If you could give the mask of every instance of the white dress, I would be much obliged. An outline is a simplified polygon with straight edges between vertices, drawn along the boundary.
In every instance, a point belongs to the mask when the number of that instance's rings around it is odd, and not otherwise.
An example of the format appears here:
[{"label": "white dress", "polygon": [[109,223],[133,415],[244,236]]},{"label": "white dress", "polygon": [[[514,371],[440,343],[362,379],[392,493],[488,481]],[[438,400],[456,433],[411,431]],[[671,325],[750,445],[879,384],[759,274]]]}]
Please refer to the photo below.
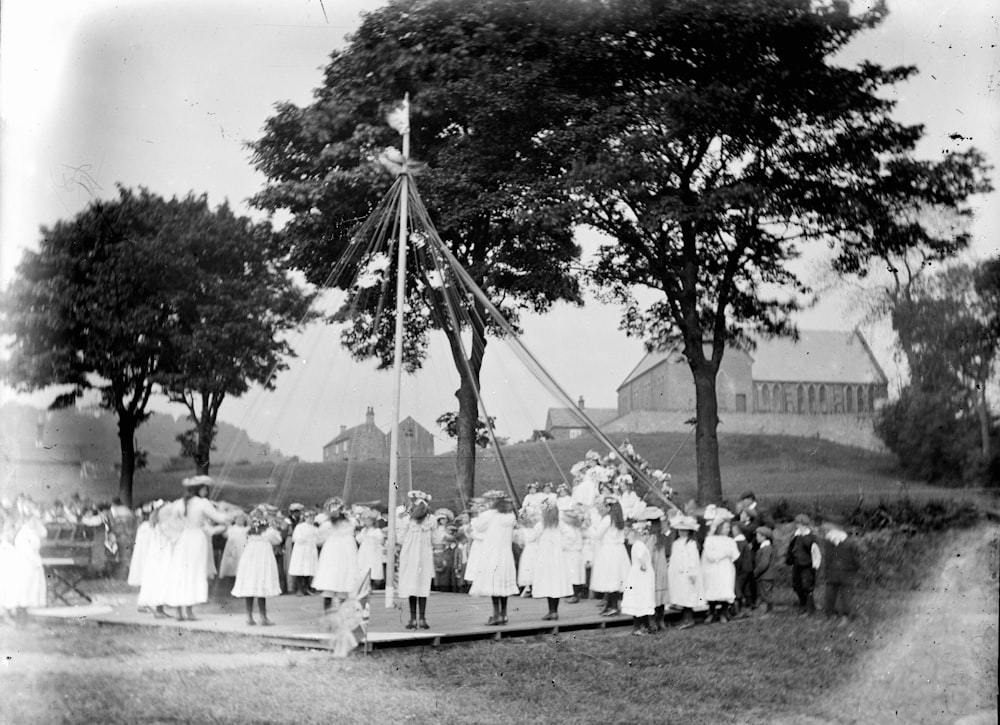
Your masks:
[{"label": "white dress", "polygon": [[630,562],[625,545],[625,536],[624,529],[619,529],[612,524],[610,516],[605,515],[597,526],[594,533],[595,551],[590,583],[590,590],[604,593],[623,592],[630,568]]},{"label": "white dress", "polygon": [[583,585],[586,581],[586,573],[583,555],[583,548],[584,542],[583,533],[579,527],[561,522],[560,527],[562,542],[564,564],[568,573],[570,585]]},{"label": "white dress", "polygon": [[22,525],[14,539],[15,561],[14,601],[18,607],[32,608],[45,607],[47,603],[46,579],[40,553],[41,541],[46,535],[46,531],[40,520],[36,521],[29,521]]},{"label": "white dress", "polygon": [[466,533],[468,538],[471,542],[469,546],[468,553],[464,575],[464,579],[470,583],[474,581],[480,567],[482,559],[484,533],[474,528],[471,523],[466,528]]},{"label": "white dress", "polygon": [[168,576],[168,585],[165,604],[169,606],[191,606],[208,601],[208,564],[210,553],[209,540],[205,527],[208,522],[222,523],[226,520],[208,499],[195,496],[187,500],[181,499],[172,503],[181,517],[183,528],[174,546]]},{"label": "white dress", "polygon": [[14,610],[18,606],[17,601],[18,597],[13,583],[17,574],[18,566],[17,553],[12,542],[8,540],[7,536],[0,533],[0,580],[3,584],[0,588],[0,610]]},{"label": "white dress", "polygon": [[433,516],[428,515],[422,522],[414,522],[408,516],[398,519],[398,534],[401,545],[399,561],[398,594],[402,597],[414,596],[419,597],[429,597],[431,583],[435,573],[432,548],[432,537],[437,524]]},{"label": "white dress", "polygon": [[514,513],[501,513],[495,510],[488,510],[476,517],[472,523],[473,530],[483,534],[477,567],[469,594],[475,596],[510,596],[518,593],[512,546],[513,529],[516,519]]},{"label": "white dress", "polygon": [[571,596],[573,591],[570,573],[566,565],[560,526],[546,527],[539,521],[528,535],[535,544],[535,560],[531,594],[533,598],[559,598]]},{"label": "white dress", "polygon": [[142,521],[137,527],[127,579],[127,583],[131,586],[141,586],[144,566],[152,533],[152,527],[149,521]]},{"label": "white dress", "polygon": [[671,553],[668,564],[668,584],[671,606],[678,608],[702,609],[706,608],[701,573],[701,564],[696,541],[692,538],[684,539],[679,537],[672,544]]},{"label": "white dress", "polygon": [[220,561],[218,575],[221,578],[236,576],[240,558],[247,545],[249,528],[248,526],[231,525],[225,532],[226,543]]},{"label": "white dress", "polygon": [[141,607],[154,607],[164,605],[167,598],[168,577],[173,553],[173,543],[160,525],[152,525],[150,531],[145,557],[142,567],[142,578],[138,595],[137,604]]},{"label": "white dress", "polygon": [[385,576],[383,565],[384,532],[377,526],[363,527],[356,535],[359,546],[358,551],[358,562],[360,571],[362,575],[368,570],[372,581],[382,581]]},{"label": "white dress", "polygon": [[312,588],[322,592],[326,595],[351,593],[359,581],[357,552],[354,521],[347,516],[336,521],[326,521],[319,527],[318,538],[322,547],[318,559],[316,573],[312,581]]},{"label": "white dress", "polygon": [[735,599],[735,561],[739,556],[739,551],[736,543],[730,536],[714,535],[708,535],[704,541],[701,561],[702,565],[702,574],[705,600],[709,602],[725,602],[732,603]]},{"label": "white dress", "polygon": [[631,564],[621,602],[621,609],[623,614],[638,617],[653,615],[655,610],[655,573],[650,552],[646,545],[641,541],[634,541],[631,550]]},{"label": "white dress", "polygon": [[247,544],[239,561],[232,596],[241,598],[250,597],[263,598],[280,595],[281,589],[277,564],[273,546],[281,544],[281,534],[273,529],[269,528],[262,533],[248,536]]},{"label": "white dress", "polygon": [[289,576],[305,576],[312,577],[316,573],[318,561],[318,529],[314,524],[305,521],[298,523],[290,536],[293,544],[288,565]]}]

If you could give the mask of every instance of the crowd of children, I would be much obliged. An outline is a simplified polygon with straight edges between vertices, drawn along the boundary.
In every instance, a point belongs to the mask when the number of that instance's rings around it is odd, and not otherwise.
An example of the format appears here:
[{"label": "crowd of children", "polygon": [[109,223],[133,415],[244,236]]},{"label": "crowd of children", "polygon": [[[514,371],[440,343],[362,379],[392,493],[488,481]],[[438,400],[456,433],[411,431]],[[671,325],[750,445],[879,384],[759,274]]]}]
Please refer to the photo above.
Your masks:
[{"label": "crowd of children", "polygon": [[[679,628],[694,626],[697,612],[709,623],[745,616],[756,608],[762,617],[772,613],[779,557],[773,542],[774,523],[748,490],[731,511],[721,506],[674,506],[667,474],[651,470],[626,443],[622,450],[631,466],[613,453],[603,458],[593,451],[571,469],[572,484],[530,484],[518,511],[506,491],[489,491],[458,514],[446,508],[432,509],[430,495],[412,490],[396,512],[398,571],[393,586],[410,611],[406,629],[428,629],[427,600],[433,590],[491,597],[493,609],[488,626],[507,625],[509,596],[546,599],[546,620],[558,620],[560,603],[576,604],[590,596],[599,597],[602,616],[633,616],[633,633],[643,635],[663,630],[667,612],[679,612]],[[265,600],[286,592],[299,596],[322,595],[324,614],[335,619],[346,601],[361,591],[385,586],[387,515],[366,506],[349,506],[337,496],[312,509],[296,502],[283,511],[264,503],[247,512],[209,501],[209,477],[197,476],[183,481],[184,496],[172,502],[157,501],[141,506],[127,582],[138,588],[138,606],[158,617],[196,618],[192,607],[208,601],[210,584],[246,602],[247,625],[270,625]],[[784,554],[802,615],[818,610],[813,594],[819,567],[826,569],[826,596],[823,608],[828,615],[852,615],[852,589],[859,565],[857,549],[836,518],[826,519],[822,536],[802,514]],[[0,610],[8,617],[45,604],[45,582],[39,550],[46,523],[102,516],[59,505],[45,515],[28,499],[3,507],[0,572],[13,586],[3,588]],[[630,471],[638,467],[661,491],[637,494]],[[217,556],[212,537],[224,544]]]}]

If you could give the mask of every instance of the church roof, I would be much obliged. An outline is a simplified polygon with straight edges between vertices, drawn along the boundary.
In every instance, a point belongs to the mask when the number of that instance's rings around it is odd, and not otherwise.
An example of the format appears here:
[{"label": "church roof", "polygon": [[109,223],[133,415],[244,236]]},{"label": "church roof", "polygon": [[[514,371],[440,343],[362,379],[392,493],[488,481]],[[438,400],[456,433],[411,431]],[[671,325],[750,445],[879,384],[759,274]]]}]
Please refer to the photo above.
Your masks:
[{"label": "church roof", "polygon": [[[549,408],[547,419],[547,429],[558,428],[578,428],[583,426],[570,408]],[[618,417],[618,409],[606,408],[587,408],[583,411],[595,425],[600,426],[605,424]]]},{"label": "church roof", "polygon": [[[878,383],[887,384],[888,380],[860,331],[814,330],[801,330],[799,340],[780,338],[760,341],[752,355],[752,380],[762,382]],[[660,364],[679,355],[675,349],[661,352],[648,352],[619,386],[619,390]]]},{"label": "church roof", "polygon": [[887,378],[876,360],[862,334],[858,331],[802,330],[798,342],[786,338],[769,340],[759,344],[753,355],[752,376],[754,380],[764,382],[801,381],[831,383],[868,383],[887,384]]}]

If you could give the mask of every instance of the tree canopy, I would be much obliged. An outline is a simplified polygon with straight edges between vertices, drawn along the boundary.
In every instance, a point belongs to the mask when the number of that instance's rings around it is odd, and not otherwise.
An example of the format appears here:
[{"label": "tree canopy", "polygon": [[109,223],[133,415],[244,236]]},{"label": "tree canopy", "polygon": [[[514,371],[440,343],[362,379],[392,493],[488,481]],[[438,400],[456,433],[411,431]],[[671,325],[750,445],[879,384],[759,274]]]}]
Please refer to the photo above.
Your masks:
[{"label": "tree canopy", "polygon": [[[605,108],[590,120],[591,143],[576,170],[574,187],[586,200],[583,221],[609,234],[614,241],[602,247],[593,278],[626,306],[623,327],[655,349],[681,349],[694,376],[697,412],[698,498],[704,502],[722,499],[718,462],[716,378],[726,347],[751,349],[759,337],[795,334],[790,316],[807,287],[786,266],[810,242],[834,246],[838,270],[856,272],[886,248],[897,250],[933,241],[917,219],[901,219],[899,208],[927,203],[960,207],[969,194],[986,189],[982,157],[973,149],[938,161],[917,161],[912,154],[923,129],[894,122],[884,89],[911,76],[913,67],[884,68],[867,62],[851,69],[836,65],[834,55],[860,33],[879,25],[886,12],[882,5],[858,14],[845,2],[826,3],[807,0],[666,0],[654,3],[630,2],[611,3],[618,24],[605,35],[618,76],[604,92]],[[634,290],[654,290],[654,301],[640,304]]]},{"label": "tree canopy", "polygon": [[[411,100],[410,126],[415,159],[420,162],[419,187],[437,230],[472,278],[515,323],[521,312],[543,313],[559,300],[579,303],[579,283],[571,268],[580,253],[572,237],[576,211],[569,190],[560,180],[570,156],[570,138],[552,136],[552,129],[570,124],[582,111],[578,101],[589,67],[560,65],[563,44],[590,37],[584,32],[600,3],[572,0],[457,2],[404,0],[368,14],[344,50],[333,53],[313,103],[305,108],[282,102],[267,123],[263,137],[252,144],[255,165],[269,180],[253,202],[262,209],[292,214],[283,232],[290,259],[316,284],[326,284],[356,230],[394,180],[377,161],[379,154],[400,139],[384,119],[407,92]],[[475,343],[463,353],[457,332],[445,317],[417,314],[428,302],[408,291],[413,320],[429,320],[428,325],[408,325],[409,367],[420,364],[430,328],[445,330],[460,379],[457,459],[459,484],[470,497],[473,491],[478,386],[488,330],[483,310],[474,308],[467,321]],[[350,321],[343,340],[357,357],[376,357],[384,367],[392,363],[391,319],[376,329],[369,325],[376,304],[391,310],[395,299],[373,300],[368,308],[343,310],[339,318]]]},{"label": "tree canopy", "polygon": [[61,385],[71,389],[54,400],[53,407],[68,406],[89,390],[99,391],[102,406],[117,415],[121,454],[120,497],[131,505],[136,456],[134,432],[149,417],[149,400],[159,384],[175,401],[208,403],[199,414],[190,406],[191,415],[214,430],[217,407],[224,395],[244,392],[248,382],[264,382],[266,370],[292,351],[276,334],[291,327],[305,300],[273,263],[269,229],[235,217],[225,206],[211,213],[204,198],[165,199],[145,189],[132,190],[119,185],[117,199],[96,200],[73,218],[42,229],[38,251],[27,251],[3,300],[3,330],[13,341],[3,377],[22,391]]}]

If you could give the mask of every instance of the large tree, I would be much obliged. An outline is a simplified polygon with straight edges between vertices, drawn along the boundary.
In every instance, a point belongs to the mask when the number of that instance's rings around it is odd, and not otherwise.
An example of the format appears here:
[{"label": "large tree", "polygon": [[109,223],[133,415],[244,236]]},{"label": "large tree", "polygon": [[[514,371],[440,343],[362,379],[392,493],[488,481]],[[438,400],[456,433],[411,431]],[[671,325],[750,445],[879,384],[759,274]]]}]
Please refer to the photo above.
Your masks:
[{"label": "large tree", "polygon": [[[915,68],[883,68],[867,62],[852,68],[836,65],[835,55],[860,33],[876,26],[885,16],[884,6],[856,14],[848,3],[807,0],[624,0],[611,4],[615,17],[604,36],[619,76],[605,92],[605,110],[588,125],[595,144],[585,148],[573,187],[588,200],[584,220],[615,240],[603,246],[593,277],[627,305],[622,326],[654,348],[680,348],[693,375],[696,393],[698,497],[703,503],[722,499],[718,459],[716,378],[726,347],[751,349],[760,336],[795,335],[790,317],[807,289],[787,267],[807,243],[820,242],[836,247],[839,269],[856,271],[871,260],[881,240],[903,250],[927,238],[918,220],[903,222],[895,212],[900,203],[954,206],[982,187],[981,159],[977,153],[956,154],[942,162],[915,161],[911,155],[923,129],[894,122],[884,89],[911,76]],[[641,288],[652,291],[652,302],[635,295]]]},{"label": "large tree", "polygon": [[[579,252],[573,240],[574,206],[568,190],[560,181],[573,140],[566,134],[552,134],[582,115],[581,94],[598,58],[592,53],[590,64],[564,65],[560,61],[565,44],[599,42],[596,36],[585,32],[601,4],[582,0],[454,2],[447,0],[401,0],[368,15],[343,51],[334,52],[312,105],[279,104],[261,139],[252,144],[255,164],[270,180],[254,201],[261,208],[291,214],[283,233],[292,259],[314,283],[324,284],[347,248],[359,221],[369,214],[394,180],[375,160],[386,146],[398,145],[400,136],[385,123],[387,113],[408,92],[411,99],[410,124],[414,157],[423,165],[418,185],[437,230],[472,278],[515,323],[522,312],[544,312],[560,299],[579,303],[578,283],[570,269]],[[462,349],[460,331],[442,314],[420,315],[427,302],[408,292],[413,325],[408,325],[407,363],[412,369],[422,361],[429,329],[444,329],[459,376],[456,461],[458,485],[466,497],[473,496],[479,381],[489,330],[486,311],[474,300],[462,326],[471,328],[472,346]],[[381,315],[382,325],[370,325],[376,305],[392,310],[393,290],[386,299],[373,299],[370,306],[340,312],[351,323],[343,339],[357,357],[376,357],[384,367],[392,363],[391,320]],[[350,275],[333,282],[348,286]]]},{"label": "large tree", "polygon": [[4,369],[4,378],[21,390],[35,390],[57,385],[71,386],[69,392],[57,396],[52,407],[66,407],[92,388],[100,394],[101,405],[117,415],[121,457],[119,496],[131,506],[133,477],[136,464],[135,431],[150,416],[147,407],[169,343],[165,334],[172,313],[165,287],[174,279],[171,244],[161,234],[172,218],[175,205],[143,189],[136,192],[119,186],[118,199],[94,202],[72,219],[41,230],[40,249],[26,251],[3,301],[3,331],[11,338],[10,355]]},{"label": "large tree", "polygon": [[276,373],[287,368],[286,359],[294,354],[285,335],[305,322],[312,297],[291,279],[270,225],[234,215],[226,203],[212,210],[206,197],[189,196],[181,200],[168,236],[174,241],[172,260],[179,284],[169,294],[171,313],[168,329],[169,354],[156,379],[169,399],[185,406],[194,427],[179,437],[183,454],[191,457],[200,473],[208,474],[220,407],[227,397],[240,397],[253,383],[272,389]]}]

